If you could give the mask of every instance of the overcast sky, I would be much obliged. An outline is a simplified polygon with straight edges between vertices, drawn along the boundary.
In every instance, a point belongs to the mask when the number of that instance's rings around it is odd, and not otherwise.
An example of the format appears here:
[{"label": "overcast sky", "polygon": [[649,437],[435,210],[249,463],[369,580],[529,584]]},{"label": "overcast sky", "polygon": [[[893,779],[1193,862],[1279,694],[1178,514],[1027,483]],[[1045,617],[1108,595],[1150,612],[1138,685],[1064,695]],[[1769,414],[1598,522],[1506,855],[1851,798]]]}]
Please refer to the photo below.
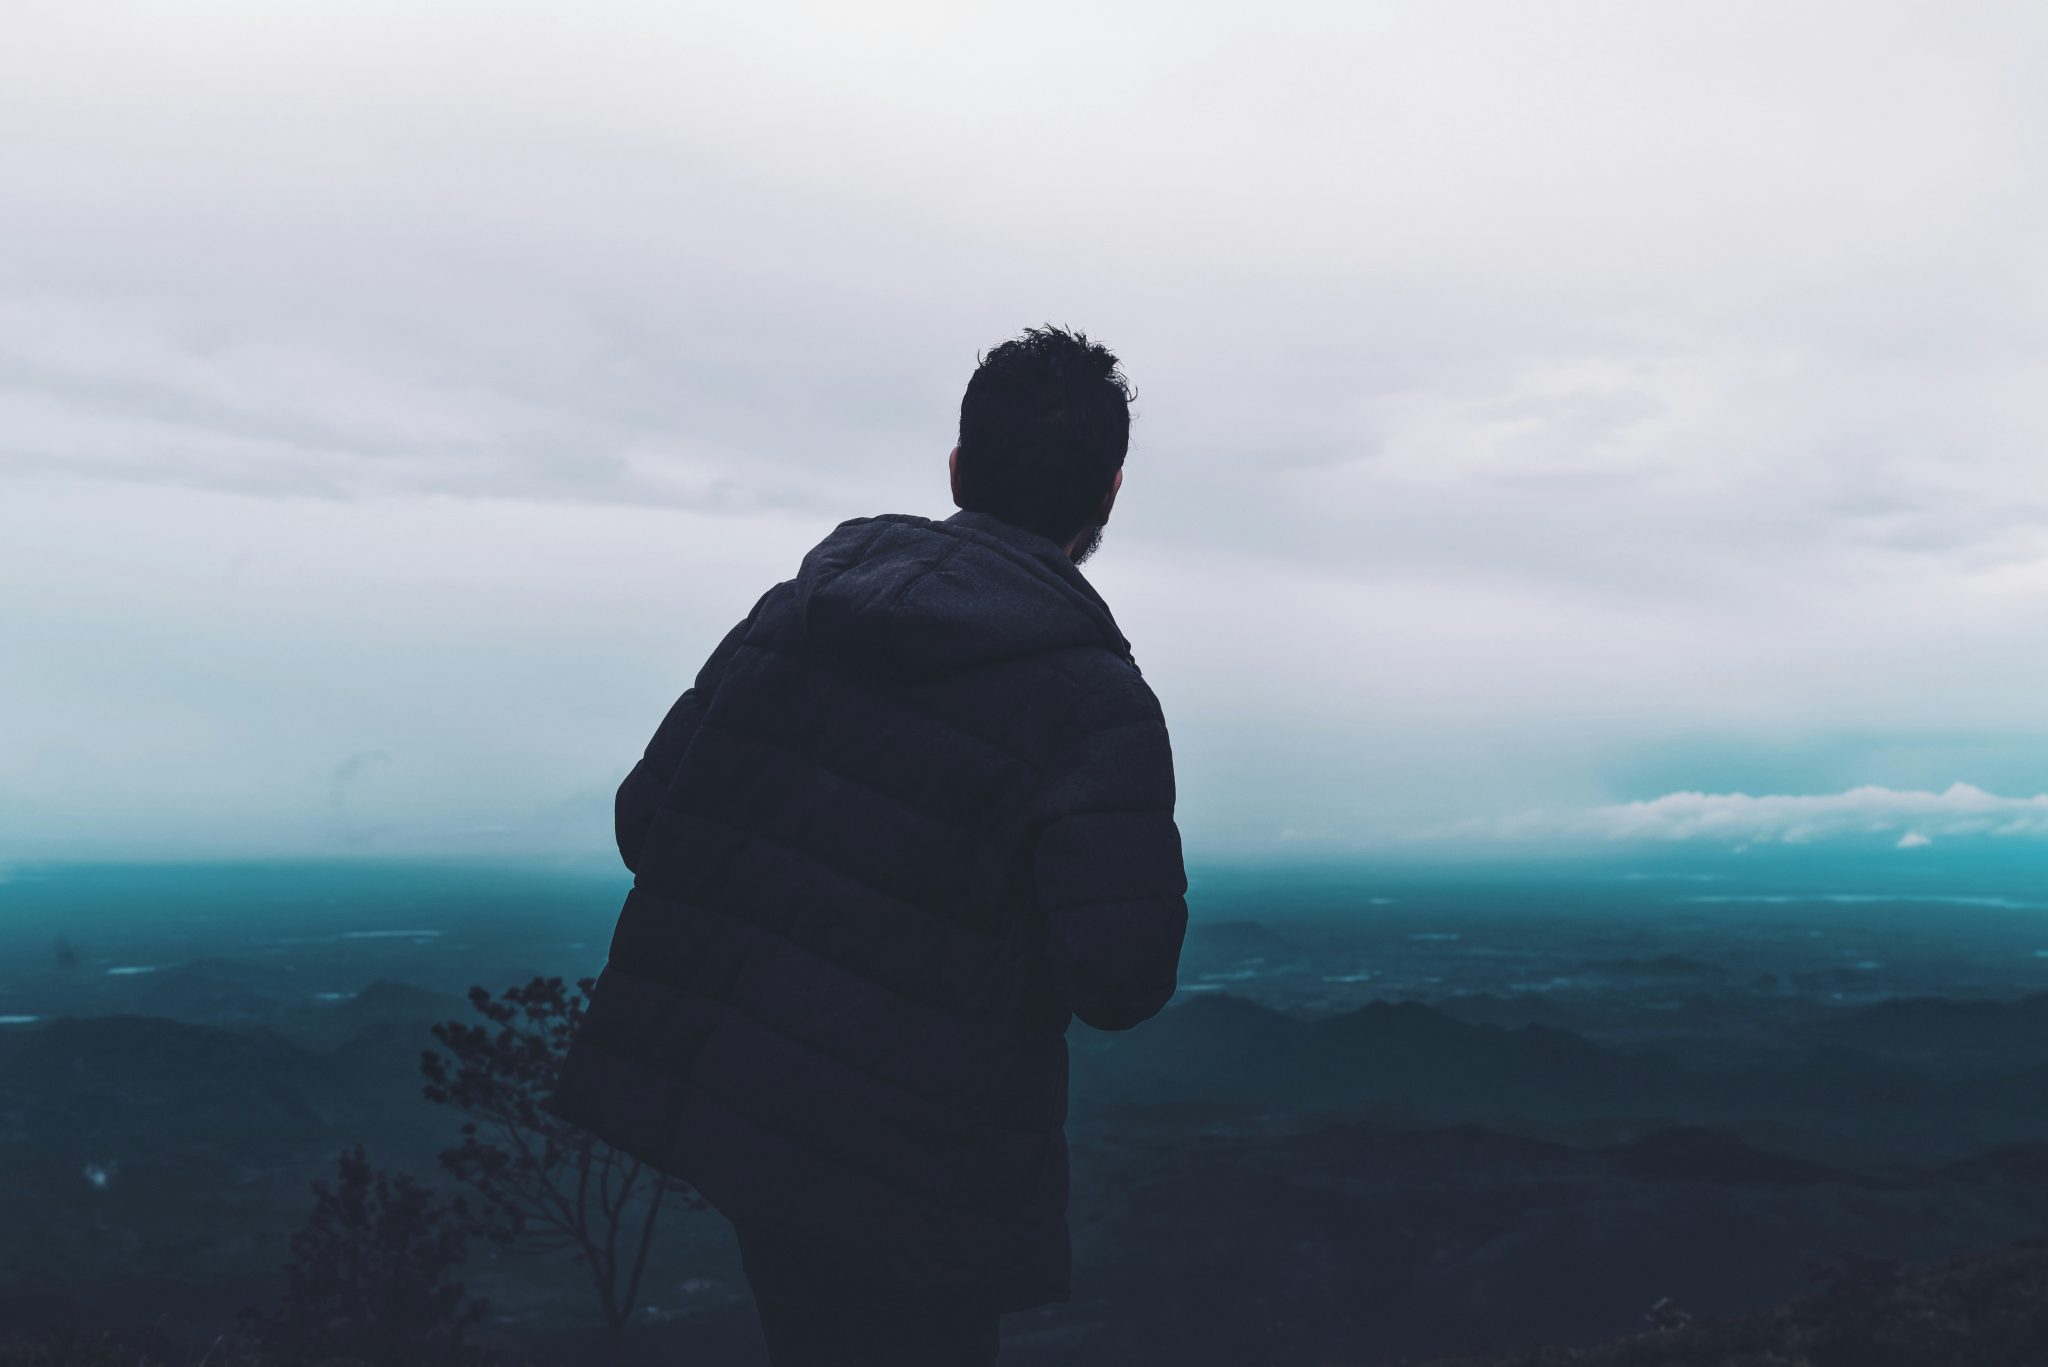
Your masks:
[{"label": "overcast sky", "polygon": [[16,3],[0,51],[0,860],[103,853],[490,852],[602,847],[613,786],[717,637],[839,520],[886,511],[949,514],[943,463],[975,354],[1033,321],[1078,325],[1119,351],[1140,394],[1123,495],[1089,575],[1108,599],[1170,718],[1191,855],[1381,848],[1415,840],[1800,839],[1877,830],[1914,845],[1986,829],[2037,839],[2047,820],[2048,686],[2048,9],[2008,4],[755,5]]}]

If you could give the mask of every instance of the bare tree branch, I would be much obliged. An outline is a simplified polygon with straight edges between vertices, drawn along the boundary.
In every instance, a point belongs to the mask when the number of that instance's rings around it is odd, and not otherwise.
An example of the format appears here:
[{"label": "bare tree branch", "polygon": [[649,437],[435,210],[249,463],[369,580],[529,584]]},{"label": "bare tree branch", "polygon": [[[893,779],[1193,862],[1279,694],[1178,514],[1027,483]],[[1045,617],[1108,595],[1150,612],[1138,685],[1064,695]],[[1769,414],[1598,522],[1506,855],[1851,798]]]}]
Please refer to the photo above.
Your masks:
[{"label": "bare tree branch", "polygon": [[[482,987],[472,987],[468,998],[485,1023],[447,1021],[433,1027],[440,1048],[422,1055],[426,1097],[467,1114],[463,1142],[442,1152],[443,1167],[482,1196],[499,1221],[489,1232],[502,1243],[530,1251],[571,1252],[586,1265],[616,1355],[643,1281],[655,1229],[665,1204],[701,1211],[707,1204],[692,1188],[665,1174],[649,1174],[640,1161],[553,1116],[542,1104],[553,1091],[563,1057],[583,1020],[593,982],[585,978],[570,989],[561,978],[538,978],[493,997]],[[620,1235],[642,1206],[630,1263],[620,1261]]]}]

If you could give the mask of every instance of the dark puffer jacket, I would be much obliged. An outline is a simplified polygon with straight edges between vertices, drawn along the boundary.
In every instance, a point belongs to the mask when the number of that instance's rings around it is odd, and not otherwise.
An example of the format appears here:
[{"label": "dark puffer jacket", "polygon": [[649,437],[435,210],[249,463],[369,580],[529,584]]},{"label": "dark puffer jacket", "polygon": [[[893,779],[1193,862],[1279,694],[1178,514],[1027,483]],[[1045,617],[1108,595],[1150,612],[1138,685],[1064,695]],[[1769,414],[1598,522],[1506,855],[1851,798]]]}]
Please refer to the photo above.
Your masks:
[{"label": "dark puffer jacket", "polygon": [[992,1285],[1005,1310],[1069,1296],[1066,1030],[1073,1015],[1101,1029],[1125,1029],[1156,1013],[1172,996],[1187,913],[1171,754],[1161,710],[1103,600],[1052,540],[966,510],[941,521],[896,513],[844,521],[718,645],[617,793],[617,842],[634,875],[590,1009],[550,1104],[565,1118],[696,1187],[734,1222],[803,1227],[814,1248],[884,1282]]}]

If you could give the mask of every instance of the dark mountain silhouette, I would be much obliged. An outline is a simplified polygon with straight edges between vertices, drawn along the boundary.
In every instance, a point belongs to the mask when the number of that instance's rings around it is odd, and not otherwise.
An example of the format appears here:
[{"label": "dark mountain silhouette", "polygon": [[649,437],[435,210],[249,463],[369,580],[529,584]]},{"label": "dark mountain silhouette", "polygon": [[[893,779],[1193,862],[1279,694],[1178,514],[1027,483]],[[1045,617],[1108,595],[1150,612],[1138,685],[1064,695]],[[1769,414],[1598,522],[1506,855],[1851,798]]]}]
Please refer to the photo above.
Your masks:
[{"label": "dark mountain silhouette", "polygon": [[339,1016],[353,1021],[376,1020],[436,1020],[444,1018],[451,1012],[460,1013],[469,1009],[465,998],[456,994],[439,992],[402,982],[379,979],[336,1004],[333,1011]]},{"label": "dark mountain silhouette", "polygon": [[1577,1035],[1543,1026],[1502,1027],[1470,1024],[1425,1004],[1376,1002],[1326,1019],[1304,1020],[1225,994],[1205,994],[1166,1011],[1143,1031],[1112,1035],[1076,1030],[1073,1037],[1075,1110],[1117,1101],[1152,1102],[1196,1097],[1297,1106],[1323,1106],[1399,1100],[1460,1115],[1487,1115],[1513,1110],[1542,1115],[1619,1105],[1655,1105],[1668,1088],[1669,1065],[1601,1049]]},{"label": "dark mountain silhouette", "polygon": [[1105,1034],[1077,1026],[1070,1032],[1072,1113],[1081,1117],[1106,1107],[1195,1101],[1299,1111],[1368,1107],[1403,1109],[1439,1123],[1467,1121],[1550,1131],[1611,1119],[1629,1121],[1631,1133],[1686,1123],[1753,1132],[1774,1125],[1809,1134],[1797,1147],[1808,1154],[1864,1149],[1872,1165],[1958,1160],[1991,1145],[2034,1139],[2048,1131],[2048,1066],[1993,1073],[1958,1071],[1832,1043],[1742,1057],[1741,1062],[1692,1061],[1667,1052],[1617,1050],[1555,1027],[1475,1025],[1431,1004],[1379,1002],[1318,1020],[1297,1017],[1220,992],[1172,1005],[1142,1031]]},{"label": "dark mountain silhouette", "polygon": [[1949,1065],[1999,1069],[2048,1064],[2048,993],[2038,993],[2007,1001],[1964,1001],[1928,996],[1894,999],[1852,1011],[1835,1020],[1818,1022],[1798,1032],[1806,1039],[1914,1061],[1940,1058]]},{"label": "dark mountain silhouette", "polygon": [[1641,1181],[1683,1181],[1756,1186],[1786,1186],[1833,1182],[1849,1185],[1877,1185],[1869,1179],[1815,1162],[1754,1147],[1739,1137],[1720,1130],[1696,1126],[1666,1128],[1605,1150],[1614,1171]]},{"label": "dark mountain silhouette", "polygon": [[1403,1098],[1425,1108],[1438,1107],[1450,1113],[1491,1114],[1507,1111],[1538,1116],[1623,1105],[1637,1109],[1658,1103],[1668,1071],[1661,1064],[1599,1048],[1577,1034],[1536,1024],[1510,1028],[1462,1023],[1438,1009],[1415,1002],[1375,1002],[1356,1010],[1315,1022],[1309,1028],[1305,1065],[1312,1085],[1330,1093]]},{"label": "dark mountain silhouette", "polygon": [[2004,1181],[2048,1186],[2048,1141],[2000,1145],[1981,1154],[1946,1165],[1941,1170],[1944,1175],[1963,1181]]},{"label": "dark mountain silhouette", "polygon": [[248,967],[225,960],[209,959],[99,984],[103,993],[118,1001],[120,1010],[137,1015],[163,1016],[201,1024],[238,1025],[266,1019],[278,1009],[279,997],[274,989],[274,973],[258,977],[248,972]]},{"label": "dark mountain silhouette", "polygon": [[1541,993],[1525,992],[1508,995],[1480,992],[1438,999],[1430,1004],[1454,1019],[1476,1025],[1494,1025],[1509,1028],[1535,1024],[1562,1029],[1582,1029],[1586,1023],[1584,1012],[1561,1004]]},{"label": "dark mountain silhouette", "polygon": [[472,1012],[466,998],[405,983],[380,980],[339,1001],[300,1006],[281,1019],[279,1028],[295,1039],[323,1049],[337,1050],[343,1054],[360,1053],[382,1041],[403,1039],[415,1052],[431,1043],[426,1034],[433,1022],[466,1017]]},{"label": "dark mountain silhouette", "polygon": [[58,1019],[40,1028],[0,1033],[0,1109],[18,1109],[25,1140],[44,1142],[176,1134],[215,1135],[227,1143],[316,1132],[324,1122],[309,1092],[330,1074],[323,1057],[265,1030],[229,1030],[137,1015]]}]

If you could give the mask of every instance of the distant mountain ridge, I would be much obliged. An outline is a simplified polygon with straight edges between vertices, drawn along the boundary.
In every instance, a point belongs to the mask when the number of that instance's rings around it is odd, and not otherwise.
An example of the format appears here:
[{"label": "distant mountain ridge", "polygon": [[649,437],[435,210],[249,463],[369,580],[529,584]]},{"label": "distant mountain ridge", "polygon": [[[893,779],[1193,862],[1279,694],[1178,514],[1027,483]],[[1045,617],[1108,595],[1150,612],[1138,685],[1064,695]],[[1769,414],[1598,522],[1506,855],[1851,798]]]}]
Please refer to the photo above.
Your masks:
[{"label": "distant mountain ridge", "polygon": [[1961,1000],[1927,995],[1891,999],[1858,1009],[1833,1022],[1816,1024],[1799,1033],[1812,1041],[1845,1045],[1859,1050],[1915,1060],[1939,1058],[1951,1064],[1964,1063],[1984,1067],[2011,1067],[2048,1063],[2048,991],[2009,1000]]},{"label": "distant mountain ridge", "polygon": [[1660,1051],[1623,1051],[1596,1044],[1576,1032],[1539,1024],[1509,1026],[1465,1021],[1435,1004],[1378,1001],[1319,1019],[1294,1016],[1227,993],[1204,993],[1174,1004],[1140,1030],[1107,1034],[1076,1025],[1070,1033],[1072,1113],[1081,1116],[1115,1104],[1190,1101],[1303,1109],[1400,1104],[1427,1121],[1582,1121],[1601,1116],[1631,1116],[1720,1126],[1763,1120],[1829,1129],[1921,1156],[1960,1158],[1992,1145],[2048,1134],[2048,1062],[1960,1074],[1832,1038],[1740,1067],[1692,1065]]}]

